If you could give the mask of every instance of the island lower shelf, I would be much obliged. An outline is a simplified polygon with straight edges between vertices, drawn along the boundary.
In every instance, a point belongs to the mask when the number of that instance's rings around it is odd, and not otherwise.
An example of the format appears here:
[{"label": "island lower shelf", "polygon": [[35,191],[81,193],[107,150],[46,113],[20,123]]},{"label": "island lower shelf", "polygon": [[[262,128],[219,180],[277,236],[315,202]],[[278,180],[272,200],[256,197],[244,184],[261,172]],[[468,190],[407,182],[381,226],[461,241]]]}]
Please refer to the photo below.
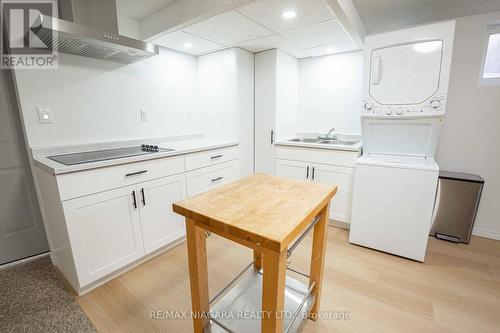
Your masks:
[{"label": "island lower shelf", "polygon": [[[262,312],[262,283],[263,279],[262,272],[255,269],[251,266],[248,266],[231,288],[212,305],[210,309],[210,315],[211,319],[209,332],[216,333],[225,333],[229,332],[246,333],[251,333],[260,332],[261,326],[261,316],[267,315]],[[287,275],[285,285],[285,291],[284,310],[282,314],[283,322],[283,332],[289,333],[298,332],[306,319],[309,311],[314,302],[314,297],[310,292],[311,289],[304,283],[292,277]]]}]

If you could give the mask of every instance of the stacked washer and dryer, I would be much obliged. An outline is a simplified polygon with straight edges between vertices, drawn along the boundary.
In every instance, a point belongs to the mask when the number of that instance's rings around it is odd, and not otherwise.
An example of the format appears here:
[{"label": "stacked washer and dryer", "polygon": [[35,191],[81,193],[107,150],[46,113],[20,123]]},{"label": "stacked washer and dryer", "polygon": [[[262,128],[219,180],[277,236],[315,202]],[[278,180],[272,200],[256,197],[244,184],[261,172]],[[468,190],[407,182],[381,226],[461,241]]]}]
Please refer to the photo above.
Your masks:
[{"label": "stacked washer and dryer", "polygon": [[362,115],[363,154],[357,161],[354,184],[353,207],[349,242],[419,261],[424,261],[439,176],[439,167],[434,159],[445,112],[455,27],[455,21],[448,21],[392,32],[368,36],[365,41],[364,97]]}]

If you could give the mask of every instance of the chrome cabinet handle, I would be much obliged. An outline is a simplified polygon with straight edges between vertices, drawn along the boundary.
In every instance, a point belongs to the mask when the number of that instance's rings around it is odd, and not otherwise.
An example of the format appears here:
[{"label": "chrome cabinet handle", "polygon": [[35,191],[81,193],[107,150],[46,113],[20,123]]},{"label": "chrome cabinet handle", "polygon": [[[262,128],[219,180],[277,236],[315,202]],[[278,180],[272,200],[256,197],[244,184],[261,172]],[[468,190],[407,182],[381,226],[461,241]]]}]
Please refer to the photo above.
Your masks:
[{"label": "chrome cabinet handle", "polygon": [[271,144],[275,143],[274,142],[274,130],[271,130]]},{"label": "chrome cabinet handle", "polygon": [[219,176],[221,177],[214,178],[210,181],[215,182],[223,179],[225,177]]},{"label": "chrome cabinet handle", "polygon": [[212,160],[217,159],[223,157],[223,155],[214,155],[216,156],[212,156],[211,159]]},{"label": "chrome cabinet handle", "polygon": [[132,191],[133,205],[134,209],[137,209],[137,204],[135,191],[136,190]]},{"label": "chrome cabinet handle", "polygon": [[316,179],[315,178],[315,167],[312,167],[312,180]]},{"label": "chrome cabinet handle", "polygon": [[143,170],[141,171],[140,171],[129,173],[128,173],[124,176],[127,177],[138,175],[147,173],[147,170]]},{"label": "chrome cabinet handle", "polygon": [[306,179],[310,178],[309,177],[309,168],[311,167],[307,166],[306,175]]},{"label": "chrome cabinet handle", "polygon": [[144,188],[141,188],[142,202],[144,207],[146,205],[145,196]]}]

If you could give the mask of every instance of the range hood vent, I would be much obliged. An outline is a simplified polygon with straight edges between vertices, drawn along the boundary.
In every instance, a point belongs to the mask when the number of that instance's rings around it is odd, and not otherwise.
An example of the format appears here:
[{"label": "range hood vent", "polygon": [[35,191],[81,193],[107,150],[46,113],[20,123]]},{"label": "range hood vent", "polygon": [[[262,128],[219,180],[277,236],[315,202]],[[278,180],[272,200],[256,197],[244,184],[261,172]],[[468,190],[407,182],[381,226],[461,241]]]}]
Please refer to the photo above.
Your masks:
[{"label": "range hood vent", "polygon": [[[158,45],[119,35],[117,23],[116,5],[115,0],[59,0],[59,7],[60,19],[40,14],[31,29],[45,44],[52,47],[59,52],[64,53],[128,64],[159,54]],[[105,25],[100,24],[101,27],[95,27],[100,18]],[[81,11],[77,10],[79,4]]]}]

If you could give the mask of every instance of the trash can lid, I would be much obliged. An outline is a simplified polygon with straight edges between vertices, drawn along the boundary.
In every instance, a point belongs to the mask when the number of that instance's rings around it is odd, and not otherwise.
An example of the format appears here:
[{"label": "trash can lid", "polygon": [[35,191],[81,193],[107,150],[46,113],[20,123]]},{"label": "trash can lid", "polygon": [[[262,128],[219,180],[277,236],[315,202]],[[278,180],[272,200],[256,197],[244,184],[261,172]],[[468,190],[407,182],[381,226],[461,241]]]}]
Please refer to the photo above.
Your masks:
[{"label": "trash can lid", "polygon": [[444,171],[440,171],[439,174],[439,178],[446,179],[450,179],[460,181],[467,181],[471,182],[484,183],[484,179],[478,175],[465,173],[458,172]]}]

